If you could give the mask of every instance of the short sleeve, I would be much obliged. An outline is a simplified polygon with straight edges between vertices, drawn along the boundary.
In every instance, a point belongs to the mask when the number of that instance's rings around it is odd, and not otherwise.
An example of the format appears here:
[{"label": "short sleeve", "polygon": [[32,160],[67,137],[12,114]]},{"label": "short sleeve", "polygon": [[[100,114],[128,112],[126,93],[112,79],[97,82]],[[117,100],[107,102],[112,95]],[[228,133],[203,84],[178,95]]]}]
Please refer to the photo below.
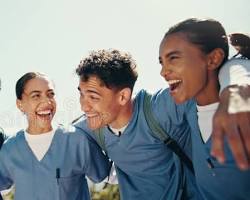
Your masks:
[{"label": "short sleeve", "polygon": [[8,161],[8,152],[4,147],[3,145],[3,147],[0,151],[0,191],[3,190],[8,189],[13,185],[13,181],[11,177],[11,174],[9,170],[8,163],[11,161]]},{"label": "short sleeve", "polygon": [[220,84],[221,85],[220,92],[228,86],[231,85],[250,85],[250,60],[237,58],[235,58],[228,61],[224,64],[220,70],[219,74],[219,78]]},{"label": "short sleeve", "polygon": [[100,182],[106,178],[109,174],[111,166],[111,163],[106,155],[105,156],[102,150],[94,140],[86,134],[84,135],[86,136],[83,140],[81,144],[82,145],[81,150],[82,148],[83,157],[85,165],[85,172],[89,179],[93,181],[94,182]]}]

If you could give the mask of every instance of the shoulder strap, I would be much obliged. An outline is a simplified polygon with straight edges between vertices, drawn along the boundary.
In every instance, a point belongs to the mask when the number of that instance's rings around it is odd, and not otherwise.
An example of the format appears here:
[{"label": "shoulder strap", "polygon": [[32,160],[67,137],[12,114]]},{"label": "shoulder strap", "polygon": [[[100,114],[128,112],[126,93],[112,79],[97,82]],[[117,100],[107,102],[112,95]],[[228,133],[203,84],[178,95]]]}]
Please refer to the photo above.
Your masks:
[{"label": "shoulder strap", "polygon": [[107,155],[106,151],[107,152],[106,150],[105,141],[104,133],[102,128],[100,128],[94,131],[96,136],[96,140],[98,144],[105,152]]},{"label": "shoulder strap", "polygon": [[179,157],[181,161],[185,163],[185,165],[189,168],[192,173],[194,173],[193,165],[191,160],[189,158],[183,151],[179,146],[178,143],[167,134],[156,120],[153,115],[151,105],[151,99],[152,95],[151,95],[146,92],[145,93],[144,97],[143,108],[144,112],[147,123],[151,130],[153,135],[158,138],[162,141]]},{"label": "shoulder strap", "polygon": [[[102,149],[103,150],[104,150],[107,155],[106,151],[105,142],[105,140],[103,130],[103,128],[99,128],[99,129],[92,131],[94,132],[96,137],[96,141],[98,144]],[[86,115],[84,114],[81,115],[72,121],[71,124],[74,124],[75,123],[84,116]]]}]

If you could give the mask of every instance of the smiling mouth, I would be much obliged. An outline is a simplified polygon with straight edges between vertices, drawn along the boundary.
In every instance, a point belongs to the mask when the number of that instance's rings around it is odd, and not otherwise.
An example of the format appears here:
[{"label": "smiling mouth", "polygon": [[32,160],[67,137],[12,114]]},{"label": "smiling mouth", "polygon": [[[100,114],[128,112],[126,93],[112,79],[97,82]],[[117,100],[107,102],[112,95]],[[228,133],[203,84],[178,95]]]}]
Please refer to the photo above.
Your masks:
[{"label": "smiling mouth", "polygon": [[38,111],[37,110],[36,115],[42,118],[49,118],[47,117],[51,118],[53,114],[52,110],[50,109],[46,110],[44,110]]},{"label": "smiling mouth", "polygon": [[168,80],[169,87],[171,92],[173,92],[175,90],[181,85],[182,81],[180,80]]}]

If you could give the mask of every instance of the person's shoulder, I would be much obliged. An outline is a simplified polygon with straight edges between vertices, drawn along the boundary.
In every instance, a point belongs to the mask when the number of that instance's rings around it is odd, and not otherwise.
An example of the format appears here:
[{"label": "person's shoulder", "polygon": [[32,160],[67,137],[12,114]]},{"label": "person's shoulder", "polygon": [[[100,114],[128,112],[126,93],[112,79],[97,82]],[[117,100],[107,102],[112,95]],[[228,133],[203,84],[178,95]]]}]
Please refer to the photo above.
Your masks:
[{"label": "person's shoulder", "polygon": [[19,131],[15,134],[11,136],[7,137],[6,138],[4,141],[4,143],[3,143],[1,151],[5,151],[3,150],[9,151],[19,143],[23,140],[20,139],[23,137],[24,133],[24,132],[25,131],[21,130]]},{"label": "person's shoulder", "polygon": [[87,132],[82,129],[77,126],[74,125],[76,124],[68,124],[67,126],[63,125],[60,125],[56,130],[56,131],[59,135],[60,133],[62,137],[67,137],[71,140],[77,141],[81,141],[83,139],[87,139],[89,138]]},{"label": "person's shoulder", "polygon": [[224,67],[237,66],[250,66],[250,60],[248,59],[236,58],[232,58],[230,59],[223,65]]},{"label": "person's shoulder", "polygon": [[139,90],[141,91],[136,92],[134,96],[136,96],[133,98],[139,100],[143,101],[143,100],[145,96],[145,95],[149,95],[151,97],[151,101],[155,101],[155,100],[163,97],[163,96],[168,98],[170,97],[169,90],[170,89],[166,88],[164,89],[159,89],[155,91],[150,91],[143,89]]},{"label": "person's shoulder", "polygon": [[89,131],[88,124],[87,126],[87,121],[85,120],[87,120],[84,114],[80,116],[73,120],[71,124],[70,122],[70,126],[76,127],[74,128],[78,130],[78,131],[82,130],[83,131]]},{"label": "person's shoulder", "polygon": [[223,65],[219,72],[219,76],[220,78],[223,77],[223,79],[227,79],[232,76],[229,76],[233,74],[235,75],[233,76],[238,78],[238,74],[242,74],[245,75],[250,73],[250,60],[246,59],[238,58],[233,58],[224,63]]}]

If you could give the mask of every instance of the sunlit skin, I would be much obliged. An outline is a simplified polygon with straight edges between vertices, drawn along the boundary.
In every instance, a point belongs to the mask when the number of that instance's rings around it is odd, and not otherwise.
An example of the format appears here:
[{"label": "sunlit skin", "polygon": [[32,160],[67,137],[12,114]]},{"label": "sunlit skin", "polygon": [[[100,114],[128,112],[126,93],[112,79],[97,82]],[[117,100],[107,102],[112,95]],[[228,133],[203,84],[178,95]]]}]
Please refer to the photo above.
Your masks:
[{"label": "sunlit skin", "polygon": [[130,99],[131,94],[130,89],[126,88],[121,90],[114,90],[110,89],[105,86],[101,82],[97,77],[93,76],[88,79],[88,81],[84,82],[80,80],[78,89],[80,93],[80,102],[82,111],[84,112],[87,118],[88,127],[94,130],[104,126],[108,124],[114,128],[120,128],[127,124],[132,115],[132,102]]},{"label": "sunlit skin", "polygon": [[27,132],[31,134],[40,134],[48,132],[52,130],[52,126],[51,123],[56,111],[56,105],[54,87],[53,83],[45,77],[37,77],[28,81],[25,86],[24,91],[22,95],[22,100],[17,99],[16,101],[18,109],[26,115],[28,121],[28,125]]},{"label": "sunlit skin", "polygon": [[[175,33],[170,35],[163,39],[160,46],[159,55],[159,61],[162,66],[161,72],[161,76],[169,83],[170,87],[170,93],[174,99],[176,103],[182,103],[189,99],[194,97],[199,105],[205,105],[213,103],[219,100],[219,85],[217,73],[216,68],[218,67],[222,60],[218,61],[214,59],[218,57],[216,57],[214,52],[206,54],[201,50],[199,46],[192,43],[187,40],[186,36],[182,33]],[[216,49],[216,55],[218,54]]]}]

